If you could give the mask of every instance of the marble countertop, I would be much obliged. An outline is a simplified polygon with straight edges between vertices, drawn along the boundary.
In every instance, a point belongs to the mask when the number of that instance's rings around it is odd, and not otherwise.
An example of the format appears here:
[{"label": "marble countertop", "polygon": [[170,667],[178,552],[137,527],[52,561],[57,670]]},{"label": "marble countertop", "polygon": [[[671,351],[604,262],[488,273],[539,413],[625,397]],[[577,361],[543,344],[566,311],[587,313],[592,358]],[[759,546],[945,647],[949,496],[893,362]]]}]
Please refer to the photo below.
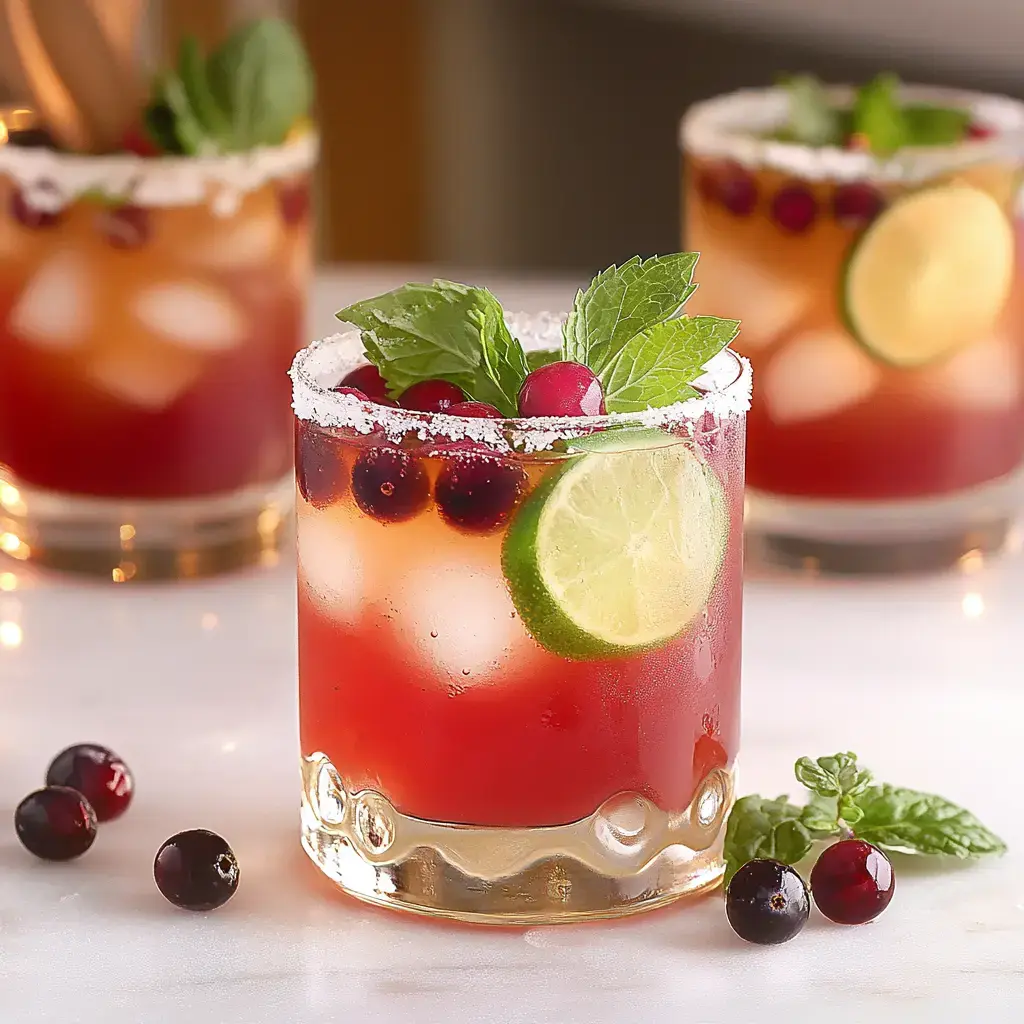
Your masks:
[{"label": "marble countertop", "polygon": [[[852,748],[885,780],[934,791],[966,804],[1011,844],[1001,860],[937,873],[898,866],[898,889],[890,909],[873,925],[844,929],[814,915],[798,939],[777,948],[746,946],[731,933],[717,895],[614,924],[502,930],[437,925],[362,906],[335,893],[299,851],[293,567],[289,562],[225,579],[180,586],[97,586],[15,570],[0,595],[0,814],[8,820],[21,796],[39,785],[50,757],[68,743],[93,739],[117,749],[134,769],[138,793],[128,816],[104,827],[88,856],[66,865],[37,862],[22,850],[10,826],[0,830],[0,1020],[5,1024],[283,1024],[332,1022],[555,1022],[944,1021],[1020,1020],[1024,1013],[1024,803],[1021,797],[1024,687],[1020,638],[1024,611],[1024,555],[1014,554],[948,576],[897,582],[748,581],[745,616],[744,734],[740,788],[774,794],[791,789],[794,758]],[[226,835],[240,859],[242,883],[234,901],[208,916],[176,911],[155,891],[151,871],[155,849],[172,832],[200,825]],[[318,332],[330,330],[330,312],[352,297],[405,280],[406,270],[325,275],[320,282],[313,316]],[[570,301],[572,282],[498,282],[493,287],[509,306],[556,307]]]}]

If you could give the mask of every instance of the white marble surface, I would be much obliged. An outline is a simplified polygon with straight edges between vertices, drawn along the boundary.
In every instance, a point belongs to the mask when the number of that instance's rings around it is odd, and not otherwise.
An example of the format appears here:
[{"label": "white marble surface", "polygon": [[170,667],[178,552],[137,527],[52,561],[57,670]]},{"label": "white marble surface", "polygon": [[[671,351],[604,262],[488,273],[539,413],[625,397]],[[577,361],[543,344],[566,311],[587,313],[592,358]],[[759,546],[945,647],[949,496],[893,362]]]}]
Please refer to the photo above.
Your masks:
[{"label": "white marble surface", "polygon": [[[291,565],[188,586],[94,586],[17,571],[16,588],[0,594],[0,814],[7,822],[21,796],[39,784],[50,756],[69,742],[94,739],[118,749],[137,773],[137,800],[124,820],[104,826],[94,848],[76,864],[44,864],[24,853],[9,825],[0,829],[0,1020],[5,1024],[292,1024],[296,1022],[562,1022],[939,1021],[1012,1021],[1024,1016],[1024,814],[1021,750],[1024,745],[1024,678],[1020,640],[1024,611],[1024,556],[1009,556],[1000,562],[942,578],[892,583],[748,582],[746,611],[742,790],[786,791],[795,756],[852,748],[886,780],[935,790],[966,804],[1009,841],[1012,853],[999,861],[939,874],[902,869],[890,910],[874,924],[846,930],[814,916],[799,938],[778,949],[747,946],[730,933],[718,895],[617,924],[503,931],[434,925],[361,906],[334,893],[299,852],[297,840],[297,761],[293,584]],[[242,883],[235,899],[216,914],[192,915],[170,908],[153,886],[150,864],[160,842],[175,830],[209,826],[227,836],[240,858]],[[347,297],[406,278],[400,270],[322,285],[316,316],[318,330],[329,328],[329,312]],[[510,305],[557,305],[570,287],[497,284]]]}]

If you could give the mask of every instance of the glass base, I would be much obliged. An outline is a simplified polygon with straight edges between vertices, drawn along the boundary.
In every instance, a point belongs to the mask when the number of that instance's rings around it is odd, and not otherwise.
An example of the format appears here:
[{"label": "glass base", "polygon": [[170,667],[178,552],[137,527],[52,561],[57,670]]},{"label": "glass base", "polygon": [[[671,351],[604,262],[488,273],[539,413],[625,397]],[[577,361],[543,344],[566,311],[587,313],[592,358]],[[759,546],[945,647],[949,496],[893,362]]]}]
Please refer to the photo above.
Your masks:
[{"label": "glass base", "polygon": [[589,817],[567,825],[529,828],[478,827],[428,821],[400,814],[384,796],[368,789],[353,793],[324,754],[314,753],[303,760],[302,845],[315,864],[347,893],[370,903],[452,920],[493,925],[529,925],[626,916],[717,886],[723,876],[724,821],[734,798],[731,772],[714,768],[705,778],[689,808],[679,813],[665,813],[638,793],[620,793],[610,798]]},{"label": "glass base", "polygon": [[118,582],[199,577],[276,561],[280,545],[289,527],[294,499],[294,486],[290,475],[285,479],[226,495],[183,500],[143,501],[94,498],[56,494],[19,483],[9,472],[0,468],[0,552],[25,563],[58,570],[102,577]]},{"label": "glass base", "polygon": [[840,502],[772,495],[751,490],[746,494],[746,551],[751,564],[812,574],[891,574],[933,572],[952,568],[962,561],[1000,552],[1011,538],[1022,496],[1022,476],[1018,472],[995,482],[950,496],[891,502]]}]

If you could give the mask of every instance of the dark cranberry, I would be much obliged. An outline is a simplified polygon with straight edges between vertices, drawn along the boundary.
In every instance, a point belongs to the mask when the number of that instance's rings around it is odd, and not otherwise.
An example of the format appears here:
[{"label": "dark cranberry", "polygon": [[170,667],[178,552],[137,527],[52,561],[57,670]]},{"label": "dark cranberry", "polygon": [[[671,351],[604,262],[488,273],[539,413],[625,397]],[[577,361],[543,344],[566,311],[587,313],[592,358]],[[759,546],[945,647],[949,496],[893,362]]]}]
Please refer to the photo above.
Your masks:
[{"label": "dark cranberry", "polygon": [[365,364],[354,369],[344,376],[337,386],[335,390],[342,388],[355,388],[372,400],[378,400],[387,397],[387,385],[376,366],[372,364]]},{"label": "dark cranberry", "polygon": [[129,205],[123,205],[102,210],[97,216],[98,228],[112,246],[119,249],[136,249],[148,242],[151,232],[151,220],[149,211],[141,207]]},{"label": "dark cranberry", "polygon": [[292,225],[300,223],[308,217],[311,203],[309,182],[303,181],[282,184],[278,187],[277,196],[282,218],[286,224]]},{"label": "dark cranberry", "polygon": [[871,185],[864,183],[852,183],[838,186],[833,194],[832,209],[834,219],[843,226],[859,227],[870,223],[881,211],[885,204],[884,197]]},{"label": "dark cranberry", "polygon": [[571,362],[554,362],[532,371],[525,380],[518,397],[519,412],[525,417],[546,416],[592,416],[605,414],[604,399],[600,382],[590,369],[579,363]]},{"label": "dark cranberry", "polygon": [[514,463],[490,454],[464,452],[447,459],[435,485],[435,498],[442,518],[455,526],[472,533],[485,533],[503,526],[520,500],[525,490],[527,478],[522,468]]},{"label": "dark cranberry", "polygon": [[399,402],[387,396],[373,399],[370,400],[375,404],[376,404],[392,408],[399,408]]},{"label": "dark cranberry", "polygon": [[487,403],[472,401],[466,401],[451,405],[446,412],[451,415],[473,418],[502,418],[502,413],[495,407]]},{"label": "dark cranberry", "polygon": [[46,210],[30,205],[26,200],[22,191],[14,190],[11,194],[9,204],[9,210],[12,217],[25,227],[32,229],[41,229],[56,226],[63,218],[63,209]]},{"label": "dark cranberry", "polygon": [[335,393],[341,395],[351,395],[356,397],[362,401],[370,401],[369,397],[363,392],[357,388],[342,386],[336,386],[331,390]]},{"label": "dark cranberry", "polygon": [[168,901],[181,908],[196,911],[207,911],[220,907],[234,895],[239,883],[239,867],[233,851],[222,837],[205,829],[194,829],[179,833],[163,843],[156,856],[154,864],[154,876],[158,888]]},{"label": "dark cranberry", "polygon": [[161,155],[161,150],[147,133],[142,125],[138,124],[129,127],[125,132],[121,141],[122,150],[145,158],[154,158]]},{"label": "dark cranberry", "polygon": [[995,129],[990,126],[975,122],[971,122],[966,129],[965,134],[968,139],[975,140],[982,140],[990,138],[996,134]]},{"label": "dark cranberry", "polygon": [[735,874],[729,884],[726,894],[726,912],[731,926],[740,937],[750,942],[760,944],[778,944],[793,938],[803,927],[809,915],[810,902],[807,887],[799,873],[791,867],[771,859],[755,859],[744,864]]},{"label": "dark cranberry", "polygon": [[399,398],[399,405],[406,409],[431,413],[446,412],[453,405],[463,403],[466,397],[461,388],[445,380],[431,379],[418,382],[407,389]]},{"label": "dark cranberry", "polygon": [[421,463],[407,452],[394,448],[376,447],[362,453],[356,460],[352,475],[352,491],[357,504],[364,513],[383,522],[396,522],[411,518],[425,507],[429,499],[429,481]]},{"label": "dark cranberry", "polygon": [[758,192],[755,178],[740,165],[735,163],[727,163],[703,170],[698,177],[697,187],[702,196],[707,200],[719,204],[737,216],[749,216],[757,206]]},{"label": "dark cranberry", "polygon": [[123,760],[111,750],[96,744],[84,743],[68,747],[56,756],[48,768],[45,781],[48,786],[69,787],[81,793],[91,804],[99,821],[107,821],[117,818],[126,811],[133,797],[134,780],[131,772]]},{"label": "dark cranberry", "polygon": [[824,850],[816,861],[810,876],[811,890],[818,909],[832,921],[842,924],[860,924],[872,920],[884,911],[891,900],[895,886],[895,879],[891,863],[882,851],[864,840],[850,839],[838,842]]},{"label": "dark cranberry", "polygon": [[14,818],[17,835],[24,846],[37,857],[57,861],[73,859],[87,851],[95,840],[97,828],[96,813],[83,795],[77,790],[60,786],[50,786],[31,793],[17,807]]},{"label": "dark cranberry", "polygon": [[793,233],[801,233],[809,229],[817,217],[818,205],[813,193],[805,186],[800,184],[791,184],[780,189],[774,196],[771,206],[771,215],[776,224],[784,230]]},{"label": "dark cranberry", "polygon": [[306,502],[318,509],[326,508],[339,500],[347,492],[348,474],[341,447],[337,439],[327,431],[305,421],[299,421],[296,437],[295,459],[297,484],[301,495]]}]

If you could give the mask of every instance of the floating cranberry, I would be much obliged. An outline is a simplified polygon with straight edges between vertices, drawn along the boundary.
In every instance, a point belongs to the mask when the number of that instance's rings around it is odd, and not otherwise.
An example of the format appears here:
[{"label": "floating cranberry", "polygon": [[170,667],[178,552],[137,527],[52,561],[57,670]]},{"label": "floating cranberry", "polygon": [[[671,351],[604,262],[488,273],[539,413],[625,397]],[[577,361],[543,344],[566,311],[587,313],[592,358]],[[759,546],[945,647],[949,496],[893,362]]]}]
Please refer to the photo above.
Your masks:
[{"label": "floating cranberry", "polygon": [[449,415],[473,418],[503,418],[501,412],[493,406],[487,403],[472,401],[467,401],[453,404],[446,410]]},{"label": "floating cranberry", "polygon": [[102,210],[97,216],[97,222],[99,229],[113,247],[120,249],[137,249],[149,240],[152,228],[150,213],[144,208],[131,205],[123,205]]},{"label": "floating cranberry", "polygon": [[164,842],[157,853],[154,864],[154,877],[158,888],[168,901],[180,908],[195,911],[209,911],[222,906],[234,895],[239,883],[239,869],[236,857],[227,842],[217,834],[204,829],[195,829],[179,833]]},{"label": "floating cranberry", "polygon": [[376,401],[387,397],[387,385],[376,366],[372,364],[366,364],[357,367],[344,376],[335,389],[350,388],[360,391],[370,399]]},{"label": "floating cranberry", "polygon": [[435,498],[442,518],[452,525],[472,533],[486,533],[503,526],[525,492],[527,477],[522,468],[513,462],[490,454],[464,452],[447,459],[435,485]]},{"label": "floating cranberry", "polygon": [[837,842],[823,851],[814,865],[810,877],[811,891],[818,909],[832,921],[842,924],[860,924],[872,920],[884,911],[891,900],[896,885],[891,863],[882,851],[864,840],[850,839]]},{"label": "floating cranberry", "polygon": [[63,219],[63,209],[46,210],[29,204],[22,191],[16,189],[10,194],[9,209],[11,216],[18,222],[29,229],[43,229],[55,226]]},{"label": "floating cranberry", "polygon": [[406,409],[431,413],[446,412],[451,406],[462,403],[466,400],[465,394],[460,387],[443,379],[431,379],[418,382],[403,392],[399,399],[399,405]]},{"label": "floating cranberry", "polygon": [[524,381],[518,397],[519,412],[525,417],[546,416],[594,416],[605,414],[605,404],[600,382],[590,369],[579,363],[566,361],[550,363],[531,372]]},{"label": "floating cranberry", "polygon": [[375,447],[360,454],[355,463],[352,475],[352,491],[357,504],[364,513],[382,522],[396,522],[412,518],[425,507],[429,499],[429,482],[422,464],[407,452],[396,448]]},{"label": "floating cranberry", "polygon": [[995,129],[990,126],[975,122],[968,123],[965,133],[967,138],[973,140],[983,140],[993,137],[996,133]]},{"label": "floating cranberry", "polygon": [[832,211],[834,219],[843,226],[860,227],[867,225],[880,213],[885,204],[885,199],[879,191],[867,183],[853,183],[837,186],[832,198]]},{"label": "floating cranberry", "polygon": [[347,492],[348,474],[340,443],[335,437],[326,431],[305,421],[301,421],[297,432],[295,457],[297,486],[304,500],[315,508],[322,509],[334,504]]},{"label": "floating cranberry", "polygon": [[802,233],[809,229],[817,217],[818,205],[813,193],[803,184],[791,184],[780,189],[774,196],[771,206],[771,215],[776,224],[785,231],[792,233]]},{"label": "floating cranberry", "polygon": [[704,169],[699,175],[697,182],[698,191],[706,200],[719,204],[735,215],[742,217],[749,216],[757,206],[758,198],[757,184],[752,174],[739,164],[731,162]]},{"label": "floating cranberry", "polygon": [[286,224],[293,225],[304,221],[308,216],[311,203],[309,181],[302,181],[282,184],[278,187],[277,196],[282,218]]},{"label": "floating cranberry", "polygon": [[14,818],[16,832],[23,845],[36,856],[48,860],[61,861],[76,858],[88,850],[95,840],[97,828],[96,813],[83,795],[77,790],[60,786],[52,786],[30,793],[17,807]]},{"label": "floating cranberry", "polygon": [[57,755],[48,768],[45,781],[48,786],[68,787],[81,793],[91,805],[99,822],[116,819],[126,811],[133,797],[134,780],[131,772],[123,760],[110,749],[96,744],[84,743],[70,746]]}]

